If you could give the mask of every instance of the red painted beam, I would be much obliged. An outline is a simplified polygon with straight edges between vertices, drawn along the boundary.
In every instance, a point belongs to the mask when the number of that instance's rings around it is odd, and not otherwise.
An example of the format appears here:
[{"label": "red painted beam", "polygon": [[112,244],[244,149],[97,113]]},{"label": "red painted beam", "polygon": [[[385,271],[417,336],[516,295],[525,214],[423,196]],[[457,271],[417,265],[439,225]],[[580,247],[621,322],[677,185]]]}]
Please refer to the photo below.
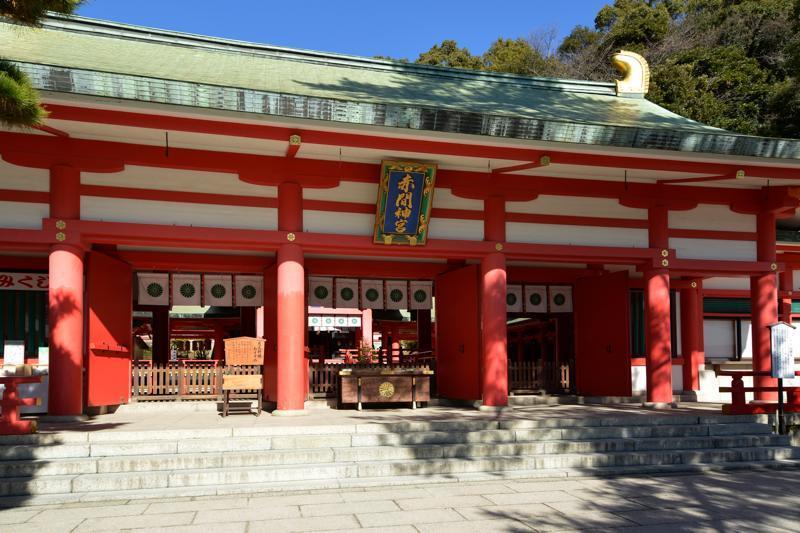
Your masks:
[{"label": "red painted beam", "polygon": [[730,240],[755,241],[757,237],[757,232],[726,231],[708,230],[686,229],[668,229],[668,235],[672,238],[690,238],[699,239]]},{"label": "red painted beam", "polygon": [[289,158],[294,158],[297,154],[300,148],[301,144],[301,135],[294,134],[289,137],[289,144],[287,148],[286,157]]},{"label": "red painted beam", "polygon": [[[0,136],[0,153],[9,163],[38,168],[49,168],[67,162],[83,171],[114,172],[122,170],[126,164],[162,168],[237,173],[244,181],[264,185],[276,185],[286,181],[297,180],[305,187],[330,188],[342,181],[377,183],[380,164],[371,164],[269,156],[179,148],[172,148],[167,156],[161,147],[103,141],[71,139],[67,143],[60,139],[16,133],[2,132]],[[436,186],[452,189],[454,195],[470,198],[484,198],[487,193],[505,195],[508,200],[529,200],[541,194],[623,199],[648,204],[656,198],[674,208],[688,208],[699,203],[749,206],[757,210],[761,204],[761,191],[694,187],[690,191],[677,187],[668,187],[651,184],[556,178],[518,175],[503,175],[500,182],[497,175],[490,178],[486,173],[439,169]]]},{"label": "red painted beam", "polygon": [[707,176],[688,178],[666,179],[657,180],[657,183],[662,184],[674,184],[697,183],[713,181],[720,181],[745,178],[745,173],[741,169],[733,173],[715,176]]},{"label": "red painted beam", "polygon": [[178,270],[184,272],[210,272],[260,273],[275,260],[269,257],[256,257],[252,256],[201,254],[178,252],[126,251],[117,251],[116,256],[120,259],[130,264],[134,269],[147,270]]},{"label": "red painted beam", "polygon": [[546,166],[550,164],[550,158],[547,156],[541,156],[538,161],[503,167],[491,170],[493,174],[509,173],[517,171],[526,170]]},{"label": "red painted beam", "polygon": [[[293,134],[300,134],[306,143],[396,151],[513,160],[527,162],[537,160],[542,154],[541,150],[436,141],[424,139],[398,138],[370,135],[310,130],[273,126],[247,124],[190,118],[86,108],[56,104],[47,104],[52,119],[109,124],[243,137],[283,140]],[[761,165],[734,165],[719,163],[600,154],[577,153],[547,150],[552,163],[633,169],[671,171],[720,175],[742,170],[749,176],[761,176],[773,179],[800,179],[800,168],[793,164],[777,167]]]},{"label": "red painted beam", "polygon": [[451,269],[446,263],[404,262],[373,260],[349,259],[334,259],[310,258],[305,260],[306,269],[309,275],[344,277],[364,277],[375,276],[378,272],[382,278],[408,279],[412,280],[417,279],[425,280],[434,278],[439,274]]},{"label": "red painted beam", "polygon": [[8,189],[0,189],[0,200],[10,202],[38,203],[49,204],[50,200],[50,196],[49,192],[35,191],[27,191]]}]

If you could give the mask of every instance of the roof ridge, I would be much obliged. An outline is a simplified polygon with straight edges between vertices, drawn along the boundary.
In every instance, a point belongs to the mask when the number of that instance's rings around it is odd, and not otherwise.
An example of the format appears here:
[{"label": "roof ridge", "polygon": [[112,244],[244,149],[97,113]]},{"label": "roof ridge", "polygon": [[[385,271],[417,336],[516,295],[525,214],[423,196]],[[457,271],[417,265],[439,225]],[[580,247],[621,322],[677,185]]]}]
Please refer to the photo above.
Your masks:
[{"label": "roof ridge", "polygon": [[68,16],[51,13],[42,22],[43,28],[78,32],[109,37],[123,38],[213,50],[279,57],[283,59],[357,68],[364,68],[433,77],[452,78],[494,83],[504,83],[546,90],[616,95],[614,82],[606,82],[526,76],[516,74],[427,65],[338,53],[293,48],[212,36],[135,25],[74,15]]}]

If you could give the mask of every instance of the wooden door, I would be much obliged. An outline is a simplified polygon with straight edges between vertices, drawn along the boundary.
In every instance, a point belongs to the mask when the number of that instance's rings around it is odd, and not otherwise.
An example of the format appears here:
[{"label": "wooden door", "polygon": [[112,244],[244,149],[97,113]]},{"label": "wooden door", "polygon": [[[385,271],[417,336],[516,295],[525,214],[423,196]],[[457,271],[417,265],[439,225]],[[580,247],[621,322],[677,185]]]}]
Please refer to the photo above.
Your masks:
[{"label": "wooden door", "polygon": [[574,294],[575,353],[575,371],[577,394],[588,396],[631,396],[631,365],[629,347],[629,332],[628,285],[627,270],[598,276],[582,278],[576,282]]},{"label": "wooden door", "polygon": [[479,273],[477,265],[470,265],[437,276],[435,282],[437,381],[439,396],[452,399],[477,400],[481,399],[480,374],[480,347],[481,341],[480,332]]},{"label": "wooden door", "polygon": [[88,406],[108,406],[126,403],[130,400],[131,380],[132,330],[132,270],[129,264],[98,252],[89,252],[87,274],[87,307],[89,312],[88,329],[88,344],[86,366],[86,397]]}]

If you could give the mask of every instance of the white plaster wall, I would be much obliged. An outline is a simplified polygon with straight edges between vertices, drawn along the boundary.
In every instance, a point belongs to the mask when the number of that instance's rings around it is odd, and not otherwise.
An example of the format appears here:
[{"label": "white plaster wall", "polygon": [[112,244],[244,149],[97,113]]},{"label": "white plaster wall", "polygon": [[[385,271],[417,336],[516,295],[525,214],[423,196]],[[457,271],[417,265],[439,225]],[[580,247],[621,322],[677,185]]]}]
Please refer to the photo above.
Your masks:
[{"label": "white plaster wall", "polygon": [[703,324],[704,340],[704,350],[707,359],[718,358],[728,359],[734,355],[734,340],[735,330],[733,320],[721,319],[705,319]]},{"label": "white plaster wall", "polygon": [[0,227],[6,228],[27,229],[41,229],[42,225],[42,219],[49,217],[49,205],[45,204],[22,202],[14,202],[0,201]]},{"label": "white plaster wall", "polygon": [[793,273],[793,285],[792,283],[793,290],[800,290],[800,270],[794,270]]},{"label": "white plaster wall", "polygon": [[367,203],[376,204],[378,187],[377,183],[371,183],[351,182],[343,181],[337,187],[324,189],[308,188],[303,188],[303,199],[320,200],[344,202]]},{"label": "white plaster wall", "polygon": [[[646,394],[646,366],[631,366],[632,394],[635,395],[642,395]],[[672,365],[672,386],[673,392],[682,392],[683,388],[682,367],[681,365]]]},{"label": "white plaster wall", "polygon": [[305,231],[326,234],[334,234],[357,235],[364,236],[373,234],[374,228],[375,214],[339,213],[333,213],[326,211],[308,210],[304,210],[303,215],[303,225]]},{"label": "white plaster wall", "polygon": [[484,207],[482,200],[467,199],[458,197],[452,194],[451,189],[439,188],[434,189],[433,204],[433,208],[474,210],[483,211]]},{"label": "white plaster wall", "polygon": [[429,225],[429,237],[433,239],[450,239],[478,241],[483,240],[483,220],[477,220],[457,219],[441,218],[431,218]]},{"label": "white plaster wall", "polygon": [[0,159],[0,189],[24,190],[29,191],[49,191],[49,171],[44,169],[37,169],[18,166],[8,163]]},{"label": "white plaster wall", "polygon": [[756,243],[752,241],[742,241],[711,239],[669,238],[669,247],[675,249],[678,258],[687,259],[730,260],[751,261],[756,261]]},{"label": "white plaster wall", "polygon": [[617,228],[579,226],[506,222],[507,242],[575,245],[596,246],[611,246],[644,248],[648,247],[648,235],[646,229]]},{"label": "white plaster wall", "polygon": [[676,229],[687,229],[756,232],[756,216],[732,212],[728,206],[722,205],[701,204],[694,209],[686,211],[669,211],[669,227]]},{"label": "white plaster wall", "polygon": [[646,394],[646,366],[631,366],[631,371],[632,393],[635,395]]},{"label": "white plaster wall", "polygon": [[719,277],[705,279],[703,282],[703,289],[735,290],[750,290],[750,281],[748,277],[737,277],[733,278]]},{"label": "white plaster wall", "polygon": [[277,197],[277,187],[256,185],[244,182],[239,179],[237,174],[135,166],[128,166],[120,173],[81,173],[81,184],[175,191],[187,191],[205,193],[267,197]]},{"label": "white plaster wall", "polygon": [[542,195],[532,201],[524,202],[506,202],[506,212],[542,214],[567,215],[593,217],[618,218],[647,220],[647,210],[631,208],[623,206],[615,199],[548,195]]},{"label": "white plaster wall", "polygon": [[672,364],[672,387],[674,392],[679,392],[683,391],[683,365],[679,364]]},{"label": "white plaster wall", "polygon": [[277,226],[277,209],[250,207],[135,200],[85,196],[81,197],[81,213],[83,219],[134,223],[226,228],[276,230]]}]

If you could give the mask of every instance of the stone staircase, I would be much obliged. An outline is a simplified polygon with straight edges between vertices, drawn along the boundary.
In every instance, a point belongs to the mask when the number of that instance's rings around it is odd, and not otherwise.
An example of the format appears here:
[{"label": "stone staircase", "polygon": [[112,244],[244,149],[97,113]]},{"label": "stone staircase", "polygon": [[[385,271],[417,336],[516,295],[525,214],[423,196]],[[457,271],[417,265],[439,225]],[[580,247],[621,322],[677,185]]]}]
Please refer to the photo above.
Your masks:
[{"label": "stone staircase", "polygon": [[652,415],[582,418],[441,420],[318,426],[262,426],[192,430],[62,432],[0,437],[0,506],[79,501],[245,493],[489,479],[671,473],[712,469],[799,467],[800,449],[791,447],[788,438],[773,435],[765,417],[747,416]]}]

